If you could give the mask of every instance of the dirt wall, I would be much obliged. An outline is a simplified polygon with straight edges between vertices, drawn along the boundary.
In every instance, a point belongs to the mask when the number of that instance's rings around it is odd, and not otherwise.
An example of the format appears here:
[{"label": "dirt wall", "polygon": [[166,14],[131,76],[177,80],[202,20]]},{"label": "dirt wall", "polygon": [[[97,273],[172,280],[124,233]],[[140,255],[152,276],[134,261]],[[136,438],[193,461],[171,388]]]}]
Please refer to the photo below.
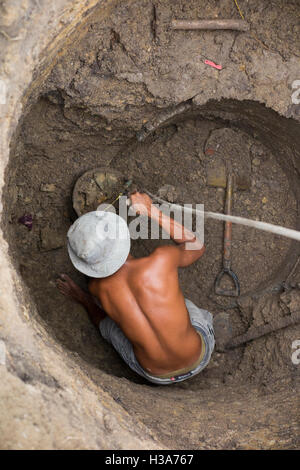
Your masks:
[{"label": "dirt wall", "polygon": [[[0,21],[1,77],[6,86],[5,104],[0,104],[2,205],[1,218],[1,287],[0,372],[3,376],[1,391],[1,448],[96,448],[294,448],[298,446],[297,393],[299,370],[291,361],[291,344],[299,335],[299,326],[286,329],[225,355],[216,352],[210,366],[200,378],[168,388],[154,387],[138,380],[108,347],[102,344],[83,317],[81,309],[59,298],[53,283],[56,269],[70,268],[63,245],[57,250],[40,252],[40,222],[31,236],[18,223],[19,211],[30,209],[40,213],[41,223],[53,210],[53,221],[60,212],[62,234],[71,220],[68,196],[77,176],[97,163],[131,172],[145,184],[161,179],[152,190],[176,180],[177,197],[184,199],[187,187],[205,190],[206,150],[219,129],[226,129],[233,133],[251,163],[253,179],[267,179],[274,171],[287,199],[281,201],[263,181],[241,206],[257,212],[256,203],[264,217],[263,197],[275,203],[265,212],[275,221],[298,227],[299,175],[300,167],[299,106],[292,101],[293,85],[299,74],[296,15],[297,2],[285,2],[284,18],[279,0],[273,9],[258,1],[246,10],[247,19],[251,24],[251,34],[172,32],[168,26],[172,17],[198,18],[200,2],[166,1],[52,2],[50,10],[47,1],[1,2],[3,13]],[[272,315],[288,315],[298,304],[299,270],[294,268],[300,252],[296,244],[280,245],[281,241],[260,239],[261,257],[270,249],[270,264],[261,279],[253,279],[253,292],[233,306],[237,334],[272,321]],[[187,293],[195,302],[208,303],[208,296],[198,297],[206,271],[200,266],[181,277]],[[207,17],[223,16],[238,17],[234,2],[227,1],[221,8],[217,1],[201,5]],[[59,184],[62,173],[65,177],[57,197],[40,190],[42,184]],[[222,193],[206,192],[207,203],[222,209]],[[208,233],[219,232],[209,245],[221,248],[221,230],[214,226]],[[205,57],[223,65],[222,72],[205,65]],[[142,255],[152,247],[137,243],[136,254]],[[173,174],[168,162],[172,156],[177,161]],[[258,172],[254,159],[262,165]],[[213,264],[208,260],[206,270]],[[214,315],[222,309],[215,307]]]}]

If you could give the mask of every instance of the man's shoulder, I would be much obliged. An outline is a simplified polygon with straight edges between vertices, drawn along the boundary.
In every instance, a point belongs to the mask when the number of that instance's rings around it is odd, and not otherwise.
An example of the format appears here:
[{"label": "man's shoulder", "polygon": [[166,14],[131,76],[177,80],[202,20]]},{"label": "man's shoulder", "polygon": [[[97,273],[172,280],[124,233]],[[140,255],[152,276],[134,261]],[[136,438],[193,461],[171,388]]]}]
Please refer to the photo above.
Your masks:
[{"label": "man's shoulder", "polygon": [[163,267],[163,266],[169,269],[172,268],[177,268],[179,251],[177,246],[165,245],[157,247],[148,257],[149,261],[149,264],[157,264]]},{"label": "man's shoulder", "polygon": [[89,292],[93,295],[97,295],[97,294],[99,290],[101,279],[93,278],[95,279],[90,279],[88,284],[88,288]]},{"label": "man's shoulder", "polygon": [[151,256],[154,258],[165,259],[163,260],[169,259],[173,259],[175,254],[178,252],[179,248],[178,246],[168,245],[165,245],[157,247],[150,255]]}]

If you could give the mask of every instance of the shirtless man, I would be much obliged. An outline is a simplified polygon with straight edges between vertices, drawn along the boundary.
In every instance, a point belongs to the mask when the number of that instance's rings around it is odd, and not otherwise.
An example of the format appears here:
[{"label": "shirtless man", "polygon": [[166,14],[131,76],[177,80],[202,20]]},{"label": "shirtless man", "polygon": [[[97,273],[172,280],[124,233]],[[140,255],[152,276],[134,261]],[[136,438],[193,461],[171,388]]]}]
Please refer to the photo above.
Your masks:
[{"label": "shirtless man", "polygon": [[[211,313],[197,307],[183,296],[178,279],[178,268],[189,266],[202,256],[205,249],[202,243],[189,231],[172,219],[165,215],[154,206],[150,197],[142,193],[133,193],[131,197],[131,202],[137,214],[142,214],[155,220],[171,237],[177,245],[157,247],[149,256],[138,259],[129,254],[130,246],[130,235],[125,221],[115,214],[107,212],[91,212],[82,216],[73,224],[68,233],[68,249],[71,260],[76,269],[89,276],[89,293],[85,292],[63,273],[57,283],[60,292],[78,302],[86,309],[90,319],[100,331],[103,337],[112,344],[127,364],[137,373],[151,382],[159,384],[169,384],[185,380],[200,372],[209,362],[214,346],[214,336]],[[114,240],[105,237],[112,229],[112,223],[120,223],[119,231]]]}]

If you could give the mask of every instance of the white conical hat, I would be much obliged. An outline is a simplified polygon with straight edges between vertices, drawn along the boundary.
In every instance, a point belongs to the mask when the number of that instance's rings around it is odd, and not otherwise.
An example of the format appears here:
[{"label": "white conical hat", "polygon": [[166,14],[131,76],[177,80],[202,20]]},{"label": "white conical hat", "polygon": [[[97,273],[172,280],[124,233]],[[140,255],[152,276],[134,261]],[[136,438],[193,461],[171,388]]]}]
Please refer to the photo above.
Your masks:
[{"label": "white conical hat", "polygon": [[67,235],[68,241],[68,251],[71,260],[76,269],[90,277],[98,278],[110,276],[116,272],[125,262],[128,256],[130,249],[130,235],[128,227],[124,219],[112,212],[94,211],[85,214],[78,218],[70,228]]}]

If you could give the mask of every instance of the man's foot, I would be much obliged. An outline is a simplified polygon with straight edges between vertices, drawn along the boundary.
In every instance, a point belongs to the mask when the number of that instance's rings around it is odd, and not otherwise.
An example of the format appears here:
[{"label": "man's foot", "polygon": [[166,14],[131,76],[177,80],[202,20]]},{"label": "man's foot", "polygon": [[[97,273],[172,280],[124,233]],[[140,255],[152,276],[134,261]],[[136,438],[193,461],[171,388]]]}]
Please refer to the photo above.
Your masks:
[{"label": "man's foot", "polygon": [[69,276],[65,274],[61,274],[59,279],[57,279],[57,286],[60,292],[65,296],[75,301],[85,307],[90,319],[94,325],[98,328],[100,321],[106,317],[106,312],[100,307],[96,304],[94,298],[90,294],[79,287]]},{"label": "man's foot", "polygon": [[77,285],[68,275],[64,274],[60,274],[60,279],[59,277],[56,281],[58,289],[63,295],[74,300],[75,301],[83,305],[85,305],[88,300],[91,300],[91,296]]}]

